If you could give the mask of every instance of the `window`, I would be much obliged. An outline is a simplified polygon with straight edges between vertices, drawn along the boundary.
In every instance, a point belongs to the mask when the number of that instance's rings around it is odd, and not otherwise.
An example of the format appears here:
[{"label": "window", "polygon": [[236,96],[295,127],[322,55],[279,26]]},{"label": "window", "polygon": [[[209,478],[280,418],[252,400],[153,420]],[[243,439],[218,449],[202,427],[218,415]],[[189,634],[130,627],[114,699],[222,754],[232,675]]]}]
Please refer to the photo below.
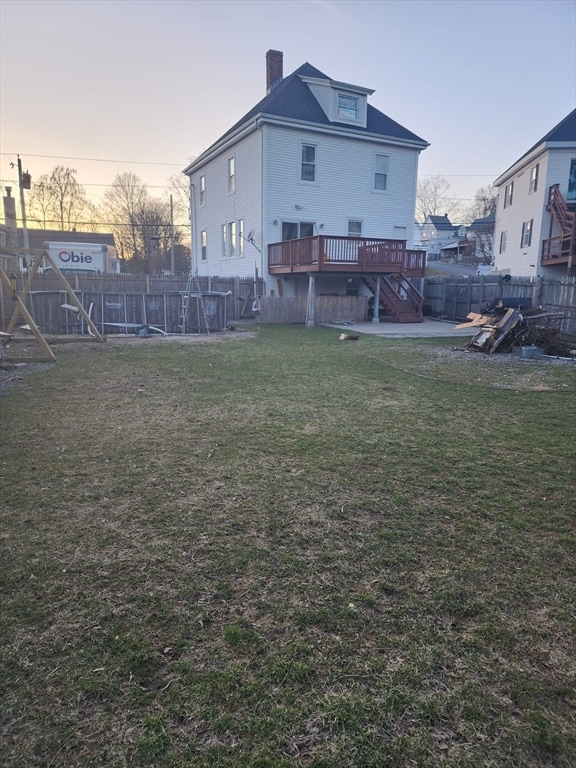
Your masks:
[{"label": "window", "polygon": [[362,234],[362,222],[355,220],[348,220],[348,237],[361,236]]},{"label": "window", "polygon": [[358,119],[358,98],[342,94],[338,94],[338,117],[356,120]]},{"label": "window", "polygon": [[500,235],[499,254],[504,253],[506,249],[507,233],[506,231],[502,231]]},{"label": "window", "polygon": [[504,209],[512,205],[513,196],[513,192],[514,182],[509,183],[511,184],[506,185],[504,193]]},{"label": "window", "polygon": [[229,258],[234,258],[236,255],[237,240],[236,239],[236,222],[234,221],[228,224],[228,254],[227,254]]},{"label": "window", "polygon": [[207,258],[207,231],[202,229],[201,234],[201,260],[206,262]]},{"label": "window", "polygon": [[316,179],[316,147],[313,145],[302,145],[301,150],[301,175],[300,177],[302,181],[314,182]]},{"label": "window", "polygon": [[241,257],[244,252],[244,234],[243,219],[238,219],[238,252]]},{"label": "window", "polygon": [[222,227],[221,231],[222,235],[222,258],[226,258],[227,252],[227,226],[225,223]]},{"label": "window", "polygon": [[200,190],[200,207],[205,206],[206,200],[206,183],[205,176],[201,176],[199,184]]},{"label": "window", "polygon": [[524,222],[522,226],[521,245],[522,248],[531,246],[532,233],[533,229],[533,218],[531,220]]},{"label": "window", "polygon": [[282,222],[282,241],[285,241],[299,238],[299,228],[297,223],[293,222]]},{"label": "window", "polygon": [[315,224],[312,222],[282,222],[282,241],[315,236]]},{"label": "window", "polygon": [[388,156],[376,154],[374,161],[374,190],[385,191],[387,187],[388,166],[389,160]]},{"label": "window", "polygon": [[228,158],[228,189],[229,193],[235,193],[235,161],[234,157]]},{"label": "window", "polygon": [[533,193],[537,191],[538,183],[539,164],[537,164],[531,169],[530,173],[529,190],[529,194]]}]

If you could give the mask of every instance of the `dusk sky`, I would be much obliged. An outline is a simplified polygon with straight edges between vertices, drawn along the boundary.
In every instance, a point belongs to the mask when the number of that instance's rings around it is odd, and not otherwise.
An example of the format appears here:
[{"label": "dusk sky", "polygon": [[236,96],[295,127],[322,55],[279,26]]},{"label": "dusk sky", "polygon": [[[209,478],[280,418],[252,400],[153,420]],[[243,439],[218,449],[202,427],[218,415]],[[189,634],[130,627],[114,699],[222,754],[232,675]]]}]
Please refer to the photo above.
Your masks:
[{"label": "dusk sky", "polygon": [[75,168],[90,197],[96,200],[119,172],[132,171],[148,184],[155,195],[167,194],[167,177],[177,174],[265,95],[265,54],[268,49],[281,50],[286,76],[307,61],[333,79],[375,89],[369,103],[431,143],[420,159],[420,178],[436,174],[448,178],[453,196],[467,204],[478,187],[488,185],[574,108],[576,100],[576,2],[567,0],[189,0],[0,0],[1,57],[0,82],[0,141],[2,186],[16,183],[17,175],[10,165],[19,155],[34,179],[59,164]]}]

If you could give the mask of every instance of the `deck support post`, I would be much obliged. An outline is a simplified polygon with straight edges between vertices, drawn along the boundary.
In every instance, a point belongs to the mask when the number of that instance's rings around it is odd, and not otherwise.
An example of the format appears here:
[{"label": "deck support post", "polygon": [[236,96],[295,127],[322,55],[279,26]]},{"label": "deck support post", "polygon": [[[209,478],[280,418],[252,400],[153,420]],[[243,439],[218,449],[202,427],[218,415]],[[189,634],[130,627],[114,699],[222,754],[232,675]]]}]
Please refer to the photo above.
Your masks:
[{"label": "deck support post", "polygon": [[374,299],[373,314],[372,323],[379,323],[380,296],[380,279],[379,275],[376,279],[376,283],[374,293]]},{"label": "deck support post", "polygon": [[306,327],[314,327],[315,323],[314,316],[315,282],[315,277],[313,274],[309,274],[309,281],[307,303],[306,314],[306,318],[305,323]]}]

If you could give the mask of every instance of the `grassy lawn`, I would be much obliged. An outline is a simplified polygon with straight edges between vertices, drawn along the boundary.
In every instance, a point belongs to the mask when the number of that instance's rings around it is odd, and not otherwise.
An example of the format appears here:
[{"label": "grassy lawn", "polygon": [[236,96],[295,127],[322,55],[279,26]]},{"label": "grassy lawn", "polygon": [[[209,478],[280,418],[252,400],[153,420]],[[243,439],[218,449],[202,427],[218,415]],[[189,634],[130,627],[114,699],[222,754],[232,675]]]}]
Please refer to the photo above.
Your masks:
[{"label": "grassy lawn", "polygon": [[376,768],[569,767],[576,766],[575,529],[576,366],[452,351],[454,340],[392,340],[368,336],[342,343],[334,329],[262,328],[234,339],[207,339],[194,344],[141,339],[133,343],[58,347],[58,363],[2,396],[1,663],[0,764],[6,768],[117,767]]}]

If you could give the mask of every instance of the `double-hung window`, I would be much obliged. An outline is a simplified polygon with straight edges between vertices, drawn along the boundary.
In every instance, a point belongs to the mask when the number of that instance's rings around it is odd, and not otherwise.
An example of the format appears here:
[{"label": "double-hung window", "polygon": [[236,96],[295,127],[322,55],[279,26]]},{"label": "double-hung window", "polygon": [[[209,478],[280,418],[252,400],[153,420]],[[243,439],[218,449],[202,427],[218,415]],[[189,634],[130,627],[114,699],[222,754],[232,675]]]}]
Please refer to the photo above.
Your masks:
[{"label": "double-hung window", "polygon": [[199,203],[200,207],[205,206],[206,200],[206,181],[205,176],[201,176],[199,182],[199,196],[200,198]]},{"label": "double-hung window", "polygon": [[387,189],[389,158],[387,155],[376,154],[374,157],[374,190],[383,191]]},{"label": "double-hung window", "polygon": [[201,230],[201,260],[206,262],[207,258],[207,230]]},{"label": "double-hung window", "polygon": [[240,257],[244,255],[244,226],[243,219],[238,219],[238,253]]},{"label": "double-hung window", "polygon": [[316,145],[304,144],[301,147],[301,170],[300,177],[301,181],[310,182],[316,182]]},{"label": "double-hung window", "polygon": [[357,97],[355,97],[343,94],[338,94],[338,117],[350,120],[358,120],[359,101]]},{"label": "double-hung window", "polygon": [[235,193],[235,159],[236,158],[232,157],[228,159],[228,193]]},{"label": "double-hung window", "polygon": [[233,259],[236,255],[237,242],[236,233],[236,223],[237,222],[233,221],[228,223],[228,257]]},{"label": "double-hung window", "polygon": [[538,187],[539,164],[536,164],[530,171],[529,190],[529,194],[536,192]]},{"label": "double-hung window", "polygon": [[500,234],[500,238],[499,251],[500,255],[506,251],[507,233],[506,231],[502,231]]},{"label": "double-hung window", "polygon": [[512,205],[513,198],[513,194],[514,182],[510,182],[505,188],[504,193],[504,209]]},{"label": "double-hung window", "polygon": [[530,247],[532,238],[533,226],[533,218],[531,220],[524,222],[522,226],[521,244],[521,248]]}]

